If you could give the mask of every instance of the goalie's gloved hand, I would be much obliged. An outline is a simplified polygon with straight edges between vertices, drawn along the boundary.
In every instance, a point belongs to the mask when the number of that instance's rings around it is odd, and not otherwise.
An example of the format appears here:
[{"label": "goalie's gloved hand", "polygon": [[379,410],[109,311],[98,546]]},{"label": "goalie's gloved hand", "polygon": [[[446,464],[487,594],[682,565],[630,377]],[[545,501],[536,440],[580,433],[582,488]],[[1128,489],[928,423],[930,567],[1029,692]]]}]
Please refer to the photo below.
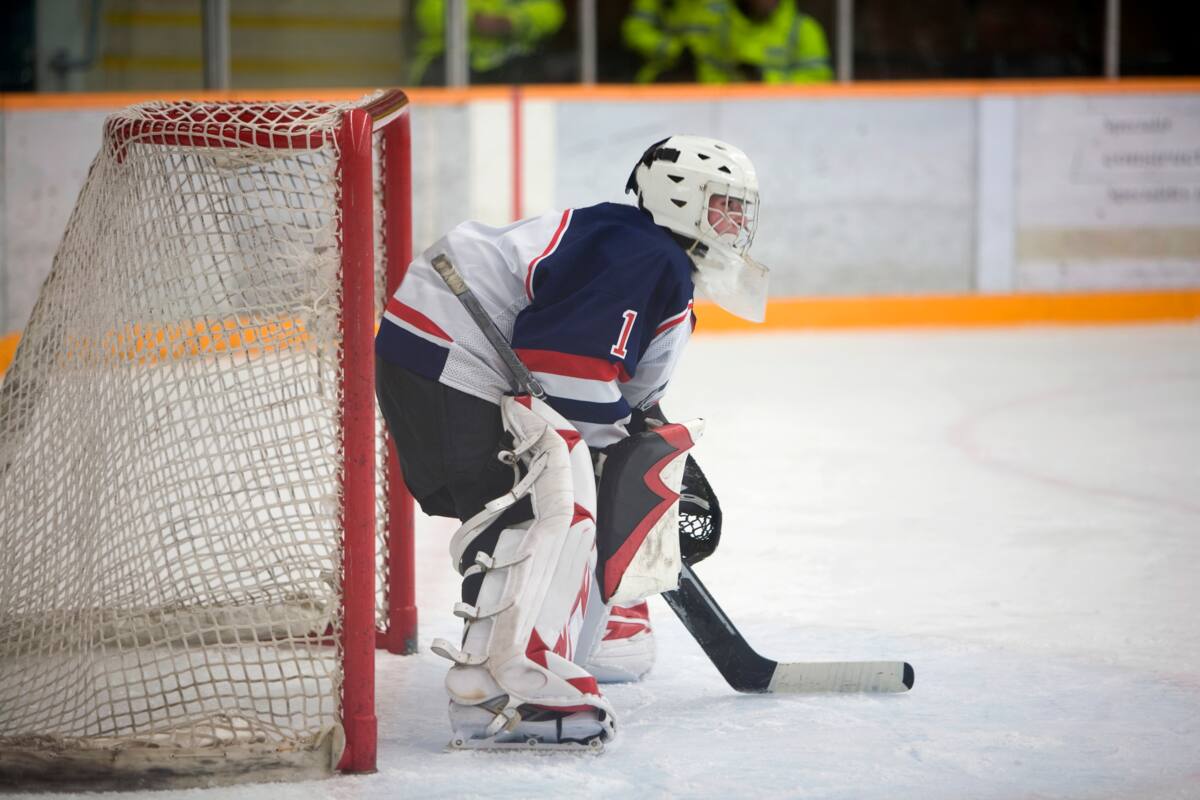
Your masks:
[{"label": "goalie's gloved hand", "polygon": [[[630,422],[625,427],[630,436],[641,433],[667,423],[659,404],[655,404],[647,409],[634,408],[631,412]],[[603,469],[603,465],[609,449],[619,442],[604,448],[590,448],[590,454],[594,471],[598,484]]]},{"label": "goalie's gloved hand", "polygon": [[656,404],[646,409],[635,408],[631,412],[631,418],[626,427],[631,435],[652,429],[668,422],[663,413],[660,404]]}]

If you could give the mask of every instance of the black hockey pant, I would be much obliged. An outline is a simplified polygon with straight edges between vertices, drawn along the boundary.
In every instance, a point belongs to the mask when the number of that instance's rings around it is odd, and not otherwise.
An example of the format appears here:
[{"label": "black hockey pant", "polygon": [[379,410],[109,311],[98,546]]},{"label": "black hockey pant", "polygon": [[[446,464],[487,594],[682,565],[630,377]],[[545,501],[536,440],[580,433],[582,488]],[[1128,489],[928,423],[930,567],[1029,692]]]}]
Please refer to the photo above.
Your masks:
[{"label": "black hockey pant", "polygon": [[[408,370],[376,358],[376,394],[386,425],[396,444],[405,483],[425,514],[457,518],[463,522],[482,509],[485,503],[512,489],[514,482],[513,469],[496,458],[506,436],[501,420],[499,406],[415,374]],[[506,513],[502,520],[515,520],[519,515]]]}]

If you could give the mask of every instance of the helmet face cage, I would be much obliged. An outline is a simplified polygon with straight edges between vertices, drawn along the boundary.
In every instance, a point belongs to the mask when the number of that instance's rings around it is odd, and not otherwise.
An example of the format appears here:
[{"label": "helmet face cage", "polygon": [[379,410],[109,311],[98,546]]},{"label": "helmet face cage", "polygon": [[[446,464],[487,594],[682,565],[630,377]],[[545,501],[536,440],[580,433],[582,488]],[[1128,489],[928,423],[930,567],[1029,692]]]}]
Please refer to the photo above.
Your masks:
[{"label": "helmet face cage", "polygon": [[727,245],[738,255],[744,255],[751,246],[757,226],[759,201],[758,192],[745,186],[717,181],[708,181],[703,187],[704,202],[701,209],[698,224],[701,240]]}]

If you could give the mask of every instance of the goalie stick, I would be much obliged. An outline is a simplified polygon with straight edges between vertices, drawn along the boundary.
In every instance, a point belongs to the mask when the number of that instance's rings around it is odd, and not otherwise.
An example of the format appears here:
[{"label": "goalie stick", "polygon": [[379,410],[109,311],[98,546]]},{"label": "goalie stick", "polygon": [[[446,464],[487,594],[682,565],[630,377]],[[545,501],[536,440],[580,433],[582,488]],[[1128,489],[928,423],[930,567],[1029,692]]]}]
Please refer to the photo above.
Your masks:
[{"label": "goalie stick", "polygon": [[683,564],[678,590],[664,592],[662,596],[731,687],[740,692],[753,693],[882,692],[905,692],[913,686],[915,672],[909,663],[896,661],[780,662],[761,656],[749,645],[687,563]]},{"label": "goalie stick", "polygon": [[[682,566],[679,589],[661,594],[731,687],[740,692],[753,693],[878,692],[905,692],[913,686],[915,672],[909,663],[897,661],[800,662],[778,662],[760,655],[749,645],[686,562]],[[447,256],[439,254],[432,258],[431,265],[465,308],[510,370],[519,391],[544,399],[542,387],[516,355]]]}]

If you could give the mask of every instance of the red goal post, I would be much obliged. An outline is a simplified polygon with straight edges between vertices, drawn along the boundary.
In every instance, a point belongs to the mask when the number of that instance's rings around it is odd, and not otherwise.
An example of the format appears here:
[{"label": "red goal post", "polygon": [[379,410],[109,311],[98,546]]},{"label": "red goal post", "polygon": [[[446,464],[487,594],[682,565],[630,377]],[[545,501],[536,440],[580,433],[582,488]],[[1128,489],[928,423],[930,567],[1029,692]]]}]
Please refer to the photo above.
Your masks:
[{"label": "red goal post", "polygon": [[[0,611],[0,771],[10,779],[99,783],[134,779],[183,786],[230,782],[255,773],[272,778],[305,777],[331,769],[370,771],[376,767],[375,651],[415,652],[413,509],[390,442],[385,444],[374,395],[374,325],[411,259],[411,136],[407,97],[395,89],[352,104],[285,102],[149,102],[109,117],[102,146],[0,392],[0,541],[9,578]],[[69,434],[90,413],[90,427],[114,438],[88,450]],[[47,479],[68,487],[40,497],[34,487]],[[56,427],[67,431],[63,441],[47,440]],[[128,441],[129,458],[113,452]]]}]

